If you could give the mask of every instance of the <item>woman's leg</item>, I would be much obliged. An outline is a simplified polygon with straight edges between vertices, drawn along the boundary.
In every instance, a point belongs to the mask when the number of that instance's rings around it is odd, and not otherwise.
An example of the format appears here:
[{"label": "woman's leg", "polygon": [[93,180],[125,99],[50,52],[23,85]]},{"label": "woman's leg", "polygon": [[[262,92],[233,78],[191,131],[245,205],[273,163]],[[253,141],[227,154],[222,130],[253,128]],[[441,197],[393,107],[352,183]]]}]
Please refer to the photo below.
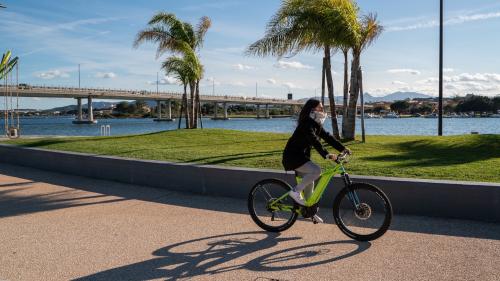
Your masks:
[{"label": "woman's leg", "polygon": [[321,168],[310,160],[303,165],[295,170],[298,174],[298,175],[302,177],[302,182],[293,189],[297,192],[300,192],[304,190],[304,194],[306,199],[312,195],[314,188],[314,182],[321,174]]}]

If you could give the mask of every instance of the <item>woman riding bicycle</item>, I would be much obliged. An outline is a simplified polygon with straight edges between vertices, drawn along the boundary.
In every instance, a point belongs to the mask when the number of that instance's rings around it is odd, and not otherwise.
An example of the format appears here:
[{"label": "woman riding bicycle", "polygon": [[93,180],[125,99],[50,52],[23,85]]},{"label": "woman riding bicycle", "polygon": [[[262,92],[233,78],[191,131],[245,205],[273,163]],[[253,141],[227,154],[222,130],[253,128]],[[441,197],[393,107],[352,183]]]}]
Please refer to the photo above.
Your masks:
[{"label": "woman riding bicycle", "polygon": [[[300,194],[304,190],[304,195],[307,199],[314,191],[314,182],[321,174],[321,168],[310,160],[310,156],[311,146],[313,146],[323,158],[327,159],[336,160],[336,155],[328,152],[321,144],[320,138],[324,140],[335,149],[341,152],[345,150],[351,152],[330,134],[324,130],[323,124],[327,117],[322,105],[317,99],[309,99],[304,106],[300,113],[298,120],[298,124],[293,134],[288,141],[283,153],[282,163],[286,171],[294,170],[298,176],[302,176],[302,181],[289,192],[290,197],[300,205],[305,205],[304,200]],[[319,216],[315,215],[312,220],[319,222],[323,221]]]}]

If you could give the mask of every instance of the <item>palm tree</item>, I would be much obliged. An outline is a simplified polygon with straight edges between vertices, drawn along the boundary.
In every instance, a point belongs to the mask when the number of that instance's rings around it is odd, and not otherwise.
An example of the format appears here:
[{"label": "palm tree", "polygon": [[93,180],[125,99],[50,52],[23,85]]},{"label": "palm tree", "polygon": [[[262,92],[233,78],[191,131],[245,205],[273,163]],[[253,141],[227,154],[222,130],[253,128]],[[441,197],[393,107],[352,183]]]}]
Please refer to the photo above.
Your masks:
[{"label": "palm tree", "polygon": [[[207,17],[202,17],[196,29],[189,23],[180,21],[173,13],[158,12],[148,23],[148,27],[138,33],[134,43],[134,47],[138,47],[142,43],[146,41],[158,43],[156,55],[157,58],[167,52],[171,52],[175,54],[185,55],[190,52],[194,53],[201,48],[206,34],[211,25],[211,20]],[[191,110],[190,123],[190,128],[196,128],[199,104],[199,82],[202,76],[201,73],[198,78],[193,78],[196,80],[188,81],[188,85],[190,88],[191,99],[190,106]],[[201,69],[201,65],[198,67]]]},{"label": "palm tree", "polygon": [[355,136],[355,125],[357,110],[357,103],[359,95],[360,87],[359,75],[358,74],[360,70],[360,60],[362,52],[375,41],[378,36],[383,32],[383,28],[378,21],[376,14],[368,14],[360,19],[360,24],[359,35],[356,41],[353,41],[352,50],[353,59],[351,63],[351,78],[349,98],[349,104],[346,116],[343,118],[346,119],[345,128],[343,126],[343,136],[345,140],[354,140]]},{"label": "palm tree", "polygon": [[326,77],[332,119],[332,127],[334,136],[339,138],[339,134],[335,108],[335,103],[333,89],[333,80],[331,66],[331,50],[338,45],[354,41],[357,34],[357,6],[350,0],[284,0],[280,8],[267,25],[266,35],[262,38],[249,46],[246,53],[252,55],[265,56],[269,55],[280,57],[287,55],[294,55],[302,51],[324,51],[322,75]]},{"label": "palm tree", "polygon": [[[192,81],[196,81],[201,75],[201,68],[197,58],[195,54],[192,51],[191,53],[187,53],[182,57],[173,56],[168,58],[162,65],[162,69],[164,69],[167,75],[172,75],[180,81],[183,85],[184,90],[182,100],[181,111],[179,115],[179,129],[183,111],[185,112],[186,124],[186,128],[192,128],[193,123],[191,114],[192,110],[188,105],[187,94],[187,86],[192,85]],[[192,87],[191,90],[195,90]]]},{"label": "palm tree", "polygon": [[342,132],[346,131],[344,130],[346,122],[346,114],[348,106],[349,85],[348,78],[348,55],[350,48],[350,47],[346,45],[347,46],[341,46],[340,48],[343,54],[344,59],[344,63],[343,82],[344,80],[343,87],[343,108],[342,113],[343,111],[342,128]]},{"label": "palm tree", "polygon": [[11,72],[13,68],[14,68],[18,61],[18,57],[15,57],[11,59],[11,51],[6,51],[8,52],[4,53],[0,62],[0,80],[5,78],[9,72]]}]

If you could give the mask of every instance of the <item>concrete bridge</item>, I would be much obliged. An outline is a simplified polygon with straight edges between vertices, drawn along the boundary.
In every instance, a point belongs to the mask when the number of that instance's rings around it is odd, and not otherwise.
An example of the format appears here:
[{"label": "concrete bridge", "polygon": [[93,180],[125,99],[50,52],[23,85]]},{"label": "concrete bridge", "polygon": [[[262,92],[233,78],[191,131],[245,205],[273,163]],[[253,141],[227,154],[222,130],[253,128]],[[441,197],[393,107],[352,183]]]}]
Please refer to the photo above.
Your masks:
[{"label": "concrete bridge", "polygon": [[[2,87],[0,92],[3,96],[8,93],[14,96],[25,97],[67,98],[74,98],[77,100],[78,110],[77,119],[73,122],[78,123],[95,123],[92,102],[95,99],[139,100],[148,100],[157,102],[158,114],[158,121],[168,121],[172,120],[172,100],[182,101],[182,93],[136,90],[106,89],[98,88],[83,88],[48,86],[40,86],[24,85],[22,84],[18,86]],[[251,97],[224,95],[200,95],[200,102],[207,103],[215,103],[214,119],[228,119],[227,104],[252,104],[257,106],[257,118],[261,118],[261,106],[265,106],[264,118],[270,118],[269,111],[269,106],[302,106],[305,102],[298,100],[292,100],[273,98]],[[88,119],[84,121],[82,111],[82,99],[87,99],[88,103]],[[161,112],[161,103],[167,102],[167,117],[162,119]],[[223,117],[217,117],[217,108],[220,103],[223,107]],[[341,109],[342,105],[337,105],[337,109]]]}]

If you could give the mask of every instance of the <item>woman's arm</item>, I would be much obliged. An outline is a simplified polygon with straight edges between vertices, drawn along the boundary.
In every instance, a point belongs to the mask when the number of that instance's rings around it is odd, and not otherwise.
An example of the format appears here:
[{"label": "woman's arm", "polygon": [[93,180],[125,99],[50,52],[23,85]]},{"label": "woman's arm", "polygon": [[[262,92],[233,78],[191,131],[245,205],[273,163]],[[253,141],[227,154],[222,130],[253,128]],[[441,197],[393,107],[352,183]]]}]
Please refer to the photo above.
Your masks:
[{"label": "woman's arm", "polygon": [[344,145],[343,145],[337,140],[329,133],[326,131],[325,131],[323,127],[320,127],[320,129],[319,136],[327,142],[327,143],[340,152],[344,151],[346,149]]},{"label": "woman's arm", "polygon": [[327,155],[329,154],[327,150],[325,149],[321,143],[319,138],[316,134],[314,128],[311,126],[304,126],[303,131],[304,135],[308,142],[310,144],[315,148],[322,157],[326,159]]}]

